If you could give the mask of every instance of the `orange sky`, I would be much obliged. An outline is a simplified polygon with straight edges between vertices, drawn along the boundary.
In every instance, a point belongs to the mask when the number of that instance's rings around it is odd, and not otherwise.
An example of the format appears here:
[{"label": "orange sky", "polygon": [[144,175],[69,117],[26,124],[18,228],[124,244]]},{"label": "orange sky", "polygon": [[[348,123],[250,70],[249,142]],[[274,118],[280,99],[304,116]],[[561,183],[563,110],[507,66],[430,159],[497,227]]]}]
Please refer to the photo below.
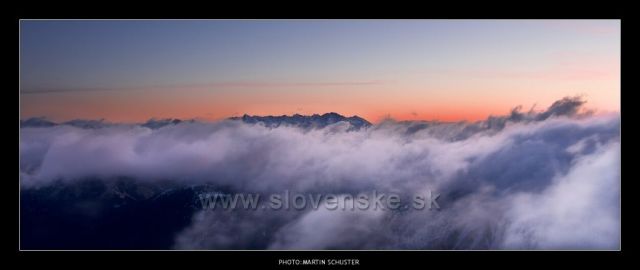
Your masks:
[{"label": "orange sky", "polygon": [[[306,90],[276,89],[267,89],[247,91],[243,89],[232,89],[212,91],[206,87],[199,89],[166,89],[156,90],[144,89],[116,91],[61,92],[41,94],[21,94],[21,118],[44,116],[56,121],[62,121],[79,118],[90,119],[105,119],[116,122],[142,122],[152,118],[176,118],[187,119],[196,118],[214,120],[245,114],[256,115],[308,114],[334,112],[347,116],[358,115],[372,122],[377,122],[388,116],[397,120],[407,120],[474,121],[484,119],[490,115],[505,115],[514,107],[521,104],[526,111],[534,105],[537,110],[545,109],[554,101],[566,96],[584,95],[588,102],[587,107],[601,111],[619,111],[619,88],[607,81],[586,81],[577,84],[590,84],[591,88],[569,87],[577,83],[559,83],[555,86],[546,82],[527,82],[518,87],[510,83],[493,87],[472,81],[462,84],[443,86],[438,91],[399,83],[359,86],[312,86]],[[565,89],[583,89],[583,91],[574,91]],[[398,86],[403,91],[393,91]],[[184,95],[185,90],[193,94]]]}]

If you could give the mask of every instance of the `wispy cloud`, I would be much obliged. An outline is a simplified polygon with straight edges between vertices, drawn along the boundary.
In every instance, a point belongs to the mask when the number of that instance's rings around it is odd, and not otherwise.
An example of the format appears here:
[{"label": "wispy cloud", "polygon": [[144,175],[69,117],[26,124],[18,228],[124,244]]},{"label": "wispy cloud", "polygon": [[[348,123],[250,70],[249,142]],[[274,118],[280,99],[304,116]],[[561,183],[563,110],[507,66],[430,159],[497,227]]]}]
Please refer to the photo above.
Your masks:
[{"label": "wispy cloud", "polygon": [[263,88],[284,88],[307,87],[337,87],[364,86],[381,85],[391,83],[388,81],[374,80],[368,81],[308,81],[286,82],[260,81],[240,81],[220,82],[200,84],[182,84],[156,85],[129,87],[110,87],[62,88],[39,88],[21,89],[21,94],[42,94],[57,93],[80,92],[93,92],[114,91],[118,92],[127,91],[140,91],[173,90],[205,90],[221,88],[223,89],[234,88],[246,88],[250,89]]}]

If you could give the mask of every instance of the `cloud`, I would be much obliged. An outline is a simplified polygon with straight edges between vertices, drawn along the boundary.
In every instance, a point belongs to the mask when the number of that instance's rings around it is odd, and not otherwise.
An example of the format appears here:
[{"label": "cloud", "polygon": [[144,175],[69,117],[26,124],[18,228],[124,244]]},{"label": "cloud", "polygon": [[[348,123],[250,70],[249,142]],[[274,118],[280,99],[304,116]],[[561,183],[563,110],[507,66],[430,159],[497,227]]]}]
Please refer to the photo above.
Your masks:
[{"label": "cloud", "polygon": [[[371,226],[382,222],[385,217],[382,209],[372,209],[356,211],[352,211],[348,209],[345,211],[341,210],[335,211],[329,209],[325,202],[323,207],[308,212],[279,229],[269,247],[271,249],[372,249],[378,248],[390,239],[384,239],[387,235],[377,226]],[[344,209],[345,202],[344,197],[340,197],[338,209]]]},{"label": "cloud", "polygon": [[360,86],[371,86],[387,84],[387,81],[375,80],[367,81],[309,81],[287,82],[263,81],[239,81],[219,82],[200,84],[157,85],[125,87],[94,87],[76,88],[72,87],[64,88],[34,88],[22,89],[19,93],[29,95],[58,93],[77,92],[83,92],[87,93],[96,92],[113,91],[117,92],[171,90],[175,91],[188,90],[207,90],[221,88],[227,89],[232,88],[270,88],[278,88],[313,87],[337,87]]},{"label": "cloud", "polygon": [[620,146],[617,142],[604,147],[599,148],[595,154],[579,157],[566,175],[553,179],[555,183],[541,193],[524,193],[515,195],[512,199],[511,208],[507,213],[507,218],[512,222],[507,228],[505,246],[519,248],[531,246],[550,249],[615,249],[619,247],[620,235],[620,208],[620,172],[616,169],[620,164]]},{"label": "cloud", "polygon": [[51,185],[70,185],[88,178],[106,181],[126,177],[147,185],[167,180],[182,185],[208,185],[234,193],[280,193],[285,190],[302,193],[351,195],[373,191],[400,194],[404,198],[434,190],[440,194],[440,210],[379,210],[333,211],[320,208],[296,211],[260,210],[201,210],[194,213],[190,223],[176,235],[173,248],[184,249],[554,249],[614,249],[619,247],[620,119],[618,115],[593,115],[583,111],[584,100],[578,98],[564,98],[542,112],[522,112],[517,107],[509,115],[496,116],[475,123],[401,122],[390,120],[359,130],[349,130],[344,122],[312,130],[288,126],[273,128],[229,120],[212,123],[184,122],[152,129],[138,125],[113,124],[98,128],[84,128],[67,125],[22,128],[20,146],[21,189],[29,190]]}]

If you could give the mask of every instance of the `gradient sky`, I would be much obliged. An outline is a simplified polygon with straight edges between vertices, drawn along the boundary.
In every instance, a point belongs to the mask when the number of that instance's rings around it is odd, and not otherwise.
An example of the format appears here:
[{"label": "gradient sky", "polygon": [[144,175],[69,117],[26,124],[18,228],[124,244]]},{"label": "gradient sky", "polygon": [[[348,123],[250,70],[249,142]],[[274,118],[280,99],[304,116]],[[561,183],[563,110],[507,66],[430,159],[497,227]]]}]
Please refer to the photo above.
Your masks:
[{"label": "gradient sky", "polygon": [[56,121],[105,118],[110,121],[140,122],[152,118],[196,118],[213,120],[245,114],[268,115],[325,113],[333,111],[347,116],[358,115],[375,122],[388,116],[403,120],[479,120],[491,115],[505,114],[517,105],[542,109],[564,96],[584,95],[588,101],[587,106],[602,112],[619,111],[620,93],[620,20],[177,20],[75,21],[21,20],[20,25],[20,80],[21,118],[43,116]]}]

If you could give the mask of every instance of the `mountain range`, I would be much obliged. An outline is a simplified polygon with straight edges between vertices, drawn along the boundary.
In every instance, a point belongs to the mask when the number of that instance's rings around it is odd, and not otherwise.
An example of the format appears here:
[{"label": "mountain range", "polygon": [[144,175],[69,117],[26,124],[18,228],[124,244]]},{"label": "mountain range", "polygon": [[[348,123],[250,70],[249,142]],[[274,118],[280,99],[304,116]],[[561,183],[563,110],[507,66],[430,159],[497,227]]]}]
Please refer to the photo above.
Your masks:
[{"label": "mountain range", "polygon": [[[350,124],[349,130],[359,130],[373,125],[363,118],[356,116],[346,117],[335,112],[331,112],[320,115],[316,114],[308,116],[297,114],[290,116],[285,115],[277,116],[251,116],[246,114],[241,117],[232,117],[228,120],[237,121],[241,121],[248,124],[256,124],[260,123],[269,128],[273,128],[281,126],[292,126],[307,129],[323,128],[327,126],[343,122]],[[58,123],[49,120],[43,117],[34,117],[20,121],[20,127],[50,127],[60,125],[67,125],[80,128],[91,129],[106,127],[115,124],[104,121],[104,119],[96,120],[89,120],[79,119]],[[166,126],[179,124],[185,122],[195,122],[195,120],[184,120],[168,118],[169,119],[157,119],[153,118],[145,122],[136,125],[153,129],[157,129]]]},{"label": "mountain range", "polygon": [[321,115],[315,114],[308,116],[297,114],[290,116],[285,115],[277,116],[251,116],[246,114],[241,117],[232,117],[231,120],[240,120],[246,123],[253,124],[261,123],[268,127],[273,128],[286,125],[298,127],[306,129],[321,128],[341,122],[345,122],[351,125],[351,130],[357,130],[371,126],[371,123],[360,117],[356,116],[346,117],[334,112],[330,112]]}]

